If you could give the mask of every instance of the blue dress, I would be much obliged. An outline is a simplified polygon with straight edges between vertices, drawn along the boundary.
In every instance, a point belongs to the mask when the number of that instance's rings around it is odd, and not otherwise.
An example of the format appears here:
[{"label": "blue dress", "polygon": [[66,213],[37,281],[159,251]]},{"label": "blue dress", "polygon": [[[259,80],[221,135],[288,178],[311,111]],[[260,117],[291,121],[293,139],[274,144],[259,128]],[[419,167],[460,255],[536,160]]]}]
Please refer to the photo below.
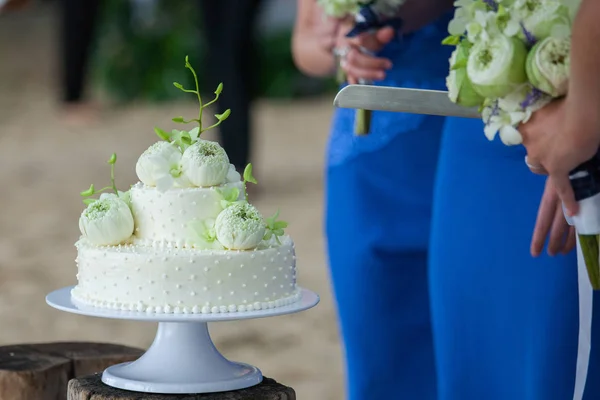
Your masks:
[{"label": "blue dress", "polygon": [[[373,112],[370,136],[357,137],[353,134],[354,110],[336,109],[329,143],[326,179],[326,229],[330,270],[338,311],[346,358],[348,400],[385,399],[436,400],[436,386],[427,283],[427,255],[430,227],[434,177],[444,119],[440,117],[383,112]],[[448,17],[437,22],[386,46],[381,55],[390,58],[395,66],[380,85],[436,89],[444,89],[450,49],[439,44],[446,35]]]},{"label": "blue dress", "polygon": [[[506,147],[498,140],[491,143],[485,138],[481,121],[448,117],[441,147],[435,191],[430,253],[430,288],[438,377],[439,400],[573,400],[578,358],[579,310],[576,253],[554,257],[544,255],[536,259],[529,255],[529,244],[546,178],[531,174],[524,162],[525,151],[523,147]],[[592,348],[584,400],[600,399],[599,358],[593,343],[600,343],[600,327],[592,329]]]}]

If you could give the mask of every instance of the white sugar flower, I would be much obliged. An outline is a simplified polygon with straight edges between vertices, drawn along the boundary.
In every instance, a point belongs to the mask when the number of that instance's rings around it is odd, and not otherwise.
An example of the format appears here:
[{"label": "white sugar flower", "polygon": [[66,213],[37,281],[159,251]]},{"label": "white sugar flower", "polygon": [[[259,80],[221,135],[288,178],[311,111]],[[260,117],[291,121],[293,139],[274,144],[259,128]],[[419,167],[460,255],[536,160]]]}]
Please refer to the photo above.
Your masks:
[{"label": "white sugar flower", "polygon": [[479,42],[472,47],[467,64],[467,74],[473,85],[475,91],[484,97],[491,98],[502,97],[510,93],[526,81],[525,64],[527,53],[524,43],[516,38],[510,38],[503,35],[499,35],[492,38],[487,42]]},{"label": "white sugar flower", "polygon": [[477,93],[476,93],[468,76],[466,69],[466,64],[468,57],[468,48],[466,42],[462,41],[454,51],[449,61],[451,69],[446,80],[450,100],[453,102],[466,107],[473,107],[482,104],[484,98]]},{"label": "white sugar flower", "polygon": [[171,188],[172,186],[185,187],[189,186],[187,179],[182,175],[180,162],[182,156],[178,147],[174,143],[170,143],[166,141],[159,141],[148,148],[139,158],[136,165],[136,173],[141,182],[148,186],[156,186],[159,191],[163,192]]},{"label": "white sugar flower", "polygon": [[233,204],[222,211],[218,216],[215,223],[215,230],[217,239],[226,249],[246,250],[256,248],[263,238],[265,234],[265,224],[261,215],[255,207],[246,202],[242,202]]},{"label": "white sugar flower", "polygon": [[475,43],[479,41],[488,42],[493,38],[501,34],[501,30],[498,25],[497,12],[476,10],[478,11],[475,11],[473,20],[467,24],[467,37],[470,42]]},{"label": "white sugar flower", "polygon": [[230,163],[229,168],[229,169],[227,173],[226,180],[229,183],[239,182],[241,181],[241,177],[240,173],[236,170],[234,165]]},{"label": "white sugar flower", "polygon": [[361,1],[357,0],[318,0],[318,4],[322,7],[325,14],[326,15],[334,17],[344,17],[350,14],[355,14],[359,10]]},{"label": "white sugar flower", "polygon": [[105,194],[101,195],[99,200],[92,202],[82,213],[79,220],[79,225],[81,233],[92,243],[100,246],[105,245],[116,245],[122,243],[132,236],[134,229],[134,220],[129,206],[115,194]]},{"label": "white sugar flower", "polygon": [[228,157],[225,151],[218,143],[211,141],[199,139],[198,141],[186,149],[182,157],[181,162],[183,172],[192,184],[199,187],[206,187],[220,185],[226,182],[230,164]]},{"label": "white sugar flower", "polygon": [[571,44],[569,39],[565,39],[549,37],[538,43],[530,50],[527,58],[526,69],[529,80],[532,85],[542,91],[554,97],[558,97],[567,94],[570,65],[570,52]]}]

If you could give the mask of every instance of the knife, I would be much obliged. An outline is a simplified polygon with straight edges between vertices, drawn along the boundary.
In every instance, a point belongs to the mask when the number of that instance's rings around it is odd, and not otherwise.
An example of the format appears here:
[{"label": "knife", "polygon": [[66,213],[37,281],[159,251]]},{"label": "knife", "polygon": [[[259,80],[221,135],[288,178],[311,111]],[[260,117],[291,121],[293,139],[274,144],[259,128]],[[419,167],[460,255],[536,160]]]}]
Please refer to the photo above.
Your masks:
[{"label": "knife", "polygon": [[422,114],[471,118],[481,118],[481,114],[477,109],[460,106],[450,101],[447,91],[428,90],[366,85],[348,85],[338,92],[334,100],[334,106],[341,108],[347,108],[401,112],[417,114]]}]

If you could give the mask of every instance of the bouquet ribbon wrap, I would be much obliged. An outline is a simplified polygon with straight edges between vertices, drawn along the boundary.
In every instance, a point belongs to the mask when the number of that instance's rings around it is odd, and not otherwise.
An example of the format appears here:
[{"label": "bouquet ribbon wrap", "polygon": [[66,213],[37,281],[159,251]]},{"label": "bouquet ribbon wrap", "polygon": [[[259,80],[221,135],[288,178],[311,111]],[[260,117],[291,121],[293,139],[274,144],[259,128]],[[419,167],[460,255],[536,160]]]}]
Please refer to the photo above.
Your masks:
[{"label": "bouquet ribbon wrap", "polygon": [[[403,23],[402,19],[396,18],[385,19],[375,12],[371,5],[363,5],[355,16],[355,25],[346,36],[350,38],[355,37],[363,33],[371,32],[384,27],[392,27],[395,31],[399,31],[402,27]],[[364,135],[368,134],[370,130],[371,114],[372,110],[356,109],[354,128],[357,135]],[[371,84],[372,82],[360,79],[359,84]],[[361,49],[361,52],[371,55],[375,55],[366,49]]]},{"label": "bouquet ribbon wrap", "polygon": [[575,227],[578,237],[591,285],[594,290],[600,290],[600,243],[599,239],[600,235],[600,149],[594,157],[581,165],[572,171],[569,176],[575,197],[579,205],[579,213],[572,217],[566,217],[569,224]]}]

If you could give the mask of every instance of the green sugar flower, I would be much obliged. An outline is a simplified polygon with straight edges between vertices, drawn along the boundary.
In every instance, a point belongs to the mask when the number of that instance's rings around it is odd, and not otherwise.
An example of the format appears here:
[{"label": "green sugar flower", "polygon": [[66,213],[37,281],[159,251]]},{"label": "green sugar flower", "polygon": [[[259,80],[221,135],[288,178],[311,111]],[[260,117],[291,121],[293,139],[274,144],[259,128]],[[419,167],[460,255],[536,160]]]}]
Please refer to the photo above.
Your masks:
[{"label": "green sugar flower", "polygon": [[228,157],[225,151],[218,143],[211,141],[199,139],[198,141],[186,149],[181,159],[182,171],[192,184],[199,187],[207,187],[220,185],[226,182],[230,164]]},{"label": "green sugar flower", "polygon": [[233,204],[225,209],[218,215],[215,225],[216,236],[218,240],[225,248],[235,250],[247,250],[256,248],[263,239],[265,232],[265,224],[261,215],[255,207],[246,202],[242,202]]},{"label": "green sugar flower", "polygon": [[132,236],[134,229],[134,220],[130,209],[127,203],[120,199],[117,195],[105,193],[100,196],[100,199],[88,205],[80,216],[79,225],[81,233],[92,243],[99,246],[106,245],[116,245],[122,243]]}]

